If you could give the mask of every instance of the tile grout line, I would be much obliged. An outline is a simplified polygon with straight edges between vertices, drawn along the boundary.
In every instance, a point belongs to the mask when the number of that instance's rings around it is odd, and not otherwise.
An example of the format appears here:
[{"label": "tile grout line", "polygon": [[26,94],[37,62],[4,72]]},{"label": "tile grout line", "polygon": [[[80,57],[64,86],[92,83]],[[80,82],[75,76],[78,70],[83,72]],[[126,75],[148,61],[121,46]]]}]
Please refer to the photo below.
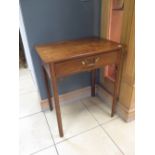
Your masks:
[{"label": "tile grout line", "polygon": [[[54,147],[56,145],[52,144],[54,145],[50,145],[46,147],[32,153],[29,154],[32,155],[33,155],[47,149],[51,147]],[[49,125],[47,121],[46,117],[43,111],[40,111],[40,112],[29,115],[23,118],[22,119],[33,116],[34,115],[41,113],[43,113],[44,116],[48,127],[49,129]],[[54,141],[53,138],[50,131],[49,131],[52,139],[54,143]],[[57,154],[59,155],[58,152]],[[57,151],[56,150],[56,152],[57,152]]]},{"label": "tile grout line", "polygon": [[91,128],[76,134],[65,139],[56,143],[56,145],[57,145],[66,141],[73,138],[85,133],[86,133],[98,127],[101,127],[98,125],[96,126],[95,126]]},{"label": "tile grout line", "polygon": [[42,112],[45,113],[43,112],[49,111],[49,109],[45,110],[43,110],[40,106],[41,110],[42,111],[40,111],[30,114],[23,116],[19,117],[19,120],[22,119],[33,116],[33,115],[38,114]]},{"label": "tile grout line", "polygon": [[54,147],[54,145],[50,145],[46,147],[32,153],[29,154],[31,155],[35,155],[35,154],[45,150],[49,148]]},{"label": "tile grout line", "polygon": [[[25,118],[30,117],[37,114],[42,113],[43,113],[44,116],[49,130],[50,134],[54,144],[52,145],[50,145],[37,151],[30,154],[31,155],[33,155],[47,149],[54,146],[55,150],[56,148],[57,155],[59,155],[58,151],[56,147],[56,146],[52,133],[51,133],[49,125],[47,119],[43,110],[40,111],[32,114],[31,114],[18,118],[21,120]],[[24,95],[32,93],[36,93],[34,92],[39,93],[37,92],[39,91],[35,90],[36,88],[33,90],[27,92],[23,92],[19,94],[21,95]],[[30,78],[33,82],[34,85],[34,82],[32,78],[32,76],[30,73],[30,77],[28,76],[25,78]],[[20,78],[19,76],[19,80],[23,80],[25,79],[20,79]]]},{"label": "tile grout line", "polygon": [[119,117],[115,117],[115,118],[109,120],[103,123],[99,123],[99,126],[108,124],[109,123],[117,119],[119,119]]},{"label": "tile grout line", "polygon": [[46,116],[44,112],[43,113],[46,120],[46,122],[48,126],[49,131],[54,144],[55,150],[56,148],[57,155],[59,155],[58,149],[57,149],[55,141],[52,133],[50,127]]},{"label": "tile grout line", "polygon": [[118,145],[109,134],[102,126],[101,124],[100,126],[106,134],[111,140],[113,143],[119,150],[123,155],[125,155],[125,154]]},{"label": "tile grout line", "polygon": [[[99,126],[103,129],[106,134],[111,140],[114,144],[119,150],[123,155],[126,155],[124,153],[120,148],[115,142],[112,138],[102,126],[103,124],[104,126],[104,123],[102,124],[99,123],[95,117],[88,109],[86,105],[81,101],[82,105],[83,104],[87,110],[97,122]],[[114,119],[111,120],[105,123],[106,124],[113,121],[114,120],[116,119]],[[117,119],[119,118],[115,118]],[[94,102],[93,101],[93,103],[94,103]]]},{"label": "tile grout line", "polygon": [[79,101],[84,105],[84,106],[90,114],[96,121],[99,126],[99,122],[98,121],[93,114],[89,111],[87,106],[84,104],[82,100]]},{"label": "tile grout line", "polygon": [[[97,125],[93,127],[81,132],[69,137],[64,139],[64,140],[57,142],[53,141],[55,142],[55,145],[57,145],[66,141],[70,139],[78,136],[85,133],[90,131],[98,127],[100,127],[100,125],[105,124],[112,121],[111,119],[110,121],[100,124],[99,123],[96,119],[96,117],[95,119],[92,113],[90,113],[90,112],[87,108],[83,103],[81,102],[83,101],[79,100],[82,104],[92,116],[97,122]],[[47,111],[43,111],[43,113],[45,112]],[[116,117],[115,119],[117,119]],[[46,117],[46,116],[45,115],[45,117]],[[114,120],[114,119],[113,118],[113,120]],[[48,121],[47,120],[47,122],[48,122]],[[48,123],[48,125],[49,125],[49,124]],[[51,131],[51,130],[50,129],[50,131]],[[52,134],[52,133],[51,132],[51,134]],[[53,137],[53,139],[54,139],[54,138]]]},{"label": "tile grout line", "polygon": [[[85,107],[87,110],[92,116],[96,121],[100,127],[100,125],[102,125],[106,124],[116,119],[118,119],[118,117],[112,119],[103,123],[99,123],[99,122],[95,117],[89,110],[87,106],[81,101],[81,102]],[[95,105],[98,107],[96,104]],[[93,101],[92,103],[94,103]],[[104,112],[103,110],[102,112]]]},{"label": "tile grout line", "polygon": [[25,116],[19,117],[19,120],[21,120],[25,118],[30,117],[32,116],[40,113],[43,112],[42,109],[41,111],[27,115]]},{"label": "tile grout line", "polygon": [[[114,144],[119,150],[123,155],[125,155],[123,151],[121,149],[113,139],[108,133],[102,126],[107,124],[117,119],[118,119],[118,115],[117,117],[108,121],[104,123],[99,123],[99,125],[104,131]],[[98,107],[100,107],[96,104],[94,104]],[[94,103],[96,102],[90,101],[93,103]]]},{"label": "tile grout line", "polygon": [[[61,141],[55,143],[56,145],[64,142],[65,141],[69,140],[70,139],[78,136],[85,133],[90,131],[98,127],[100,127],[100,125],[107,124],[107,123],[112,121],[116,119],[119,119],[117,118],[110,120],[107,122],[100,124],[97,122],[97,125],[91,128],[86,130],[74,135],[67,138]],[[93,114],[89,112],[89,109],[88,111],[92,116]],[[97,121],[94,117],[93,115],[93,118]],[[82,102],[82,104],[83,104],[83,103]],[[84,104],[84,106],[85,106],[85,105]]]},{"label": "tile grout line", "polygon": [[[85,133],[90,131],[98,127],[100,127],[104,130],[107,135],[112,141],[121,152],[122,153],[124,154],[122,155],[125,155],[123,152],[115,142],[112,138],[102,126],[103,125],[113,121],[114,120],[118,119],[118,117],[117,117],[114,119],[108,121],[104,123],[99,123],[98,121],[93,114],[89,111],[87,106],[84,104],[82,100],[80,100],[80,101],[91,115],[96,121],[98,125],[94,127],[81,132],[65,139],[62,141],[56,143],[54,140],[54,138],[51,132],[50,127],[45,114],[46,111],[42,110],[38,112],[25,116],[18,118],[21,120],[25,118],[30,117],[37,114],[42,113],[44,114],[45,119],[48,126],[51,137],[53,141],[54,145],[51,145],[35,152],[30,154],[32,155],[47,149],[53,146],[54,146],[58,155],[59,155],[59,153],[57,149],[56,145],[61,143],[70,139],[78,136]],[[96,104],[95,105],[98,107]],[[93,101],[92,103],[94,103]]]},{"label": "tile grout line", "polygon": [[[87,130],[79,133],[75,135],[65,139],[66,140],[61,141],[57,143],[56,144],[56,145],[64,142],[65,141],[69,140],[70,139],[78,136],[85,133],[90,131],[98,127],[102,128],[103,130],[104,132],[104,129],[102,127],[102,125],[104,125],[117,119],[118,119],[118,117],[114,119],[113,119],[101,124],[97,121],[93,114],[89,111],[85,104],[80,100],[80,102],[84,105],[87,110],[97,122],[98,125],[97,126]],[[115,142],[109,134],[105,131],[105,132],[109,138],[110,138],[113,143],[123,155],[125,155],[123,152]]]},{"label": "tile grout line", "polygon": [[[90,100],[90,102],[96,105],[101,111],[105,113],[105,112],[100,106],[95,103],[95,101]],[[109,107],[104,103],[102,103],[106,106],[104,107],[111,108]]]},{"label": "tile grout line", "polygon": [[30,114],[20,117],[19,116],[19,120],[21,120],[25,118],[30,117],[34,115],[38,114],[42,112],[45,113],[43,112],[49,111],[49,109],[45,110],[40,109],[42,110],[35,113]]}]

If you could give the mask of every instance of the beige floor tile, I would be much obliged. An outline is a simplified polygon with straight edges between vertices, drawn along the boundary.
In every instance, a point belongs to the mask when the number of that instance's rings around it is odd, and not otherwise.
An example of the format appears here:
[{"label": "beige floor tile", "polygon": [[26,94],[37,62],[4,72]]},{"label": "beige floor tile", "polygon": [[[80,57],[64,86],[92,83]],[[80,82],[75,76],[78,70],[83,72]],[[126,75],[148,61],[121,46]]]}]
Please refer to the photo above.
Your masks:
[{"label": "beige floor tile", "polygon": [[97,97],[90,97],[85,99],[84,99],[81,101],[93,115],[98,122],[99,123],[101,124],[109,121],[118,117],[116,114],[114,117],[109,116],[111,115],[111,109]]},{"label": "beige floor tile", "polygon": [[64,138],[60,138],[59,135],[57,124],[56,116],[54,111],[50,112],[48,111],[45,113],[49,124],[53,135],[56,142],[59,142],[67,138],[72,136],[89,129],[94,127],[97,126],[97,123],[90,113],[87,110],[84,105],[80,102],[73,102],[75,103],[70,103],[62,105],[61,107],[62,115],[62,119],[64,131]]},{"label": "beige floor tile", "polygon": [[103,126],[103,127],[117,144],[125,154],[126,155],[134,155],[134,121],[132,122],[127,123],[120,119],[115,119],[117,120],[114,120],[104,125]]},{"label": "beige floor tile", "polygon": [[57,153],[55,147],[54,146],[49,148],[34,154],[32,155],[57,155]]},{"label": "beige floor tile", "polygon": [[24,117],[24,116],[39,112],[41,111],[40,100],[40,98],[37,92],[29,92],[31,93],[21,94],[20,96],[20,100],[19,104],[20,110],[20,117]]},{"label": "beige floor tile", "polygon": [[53,141],[51,137],[50,132],[43,113],[40,113],[20,120],[20,125],[19,123],[20,129],[20,155],[29,155],[31,153],[35,152],[51,145],[53,145]]},{"label": "beige floor tile", "polygon": [[20,79],[25,78],[31,78],[31,72],[26,68],[21,68],[23,69],[19,69],[19,77]]},{"label": "beige floor tile", "polygon": [[20,87],[20,91],[19,89],[20,94],[27,93],[34,91],[38,91],[37,90],[32,79],[33,78],[24,78],[20,79],[20,84],[19,82]]},{"label": "beige floor tile", "polygon": [[105,133],[100,127],[98,127],[94,129],[82,134],[67,140],[61,143],[56,145],[59,153],[59,155],[122,155],[122,154],[119,150]]}]

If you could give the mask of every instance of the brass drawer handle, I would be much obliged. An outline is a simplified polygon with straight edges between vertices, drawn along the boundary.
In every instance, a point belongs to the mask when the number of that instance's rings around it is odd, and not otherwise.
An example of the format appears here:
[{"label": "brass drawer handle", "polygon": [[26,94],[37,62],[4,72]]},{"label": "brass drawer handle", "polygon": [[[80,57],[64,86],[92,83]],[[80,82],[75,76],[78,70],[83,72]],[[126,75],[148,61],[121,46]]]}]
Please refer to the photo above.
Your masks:
[{"label": "brass drawer handle", "polygon": [[100,57],[97,57],[95,60],[95,62],[98,62],[100,59]]},{"label": "brass drawer handle", "polygon": [[91,63],[86,66],[88,67],[92,67],[96,64],[95,63]]},{"label": "brass drawer handle", "polygon": [[90,67],[95,65],[95,63],[88,63],[87,61],[83,61],[81,62],[83,66],[85,66]]},{"label": "brass drawer handle", "polygon": [[95,58],[93,63],[89,63],[89,61],[87,59],[82,61],[81,60],[82,65],[87,65],[89,67],[94,66],[96,62],[98,62],[100,59],[100,57],[97,57]]},{"label": "brass drawer handle", "polygon": [[87,63],[84,61],[81,62],[83,66],[84,65]]}]

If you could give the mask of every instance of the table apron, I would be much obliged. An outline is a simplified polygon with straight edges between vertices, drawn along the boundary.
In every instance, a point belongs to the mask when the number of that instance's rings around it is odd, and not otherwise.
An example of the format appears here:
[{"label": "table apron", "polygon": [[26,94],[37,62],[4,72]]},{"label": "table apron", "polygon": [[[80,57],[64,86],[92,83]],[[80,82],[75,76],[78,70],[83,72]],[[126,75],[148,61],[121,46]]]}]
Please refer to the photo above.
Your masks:
[{"label": "table apron", "polygon": [[119,64],[120,60],[120,51],[114,51],[112,52],[90,56],[68,60],[61,62],[55,63],[54,65],[56,76],[57,78],[66,76],[77,73],[86,71],[90,71],[95,69],[104,67],[105,65],[118,64]]}]

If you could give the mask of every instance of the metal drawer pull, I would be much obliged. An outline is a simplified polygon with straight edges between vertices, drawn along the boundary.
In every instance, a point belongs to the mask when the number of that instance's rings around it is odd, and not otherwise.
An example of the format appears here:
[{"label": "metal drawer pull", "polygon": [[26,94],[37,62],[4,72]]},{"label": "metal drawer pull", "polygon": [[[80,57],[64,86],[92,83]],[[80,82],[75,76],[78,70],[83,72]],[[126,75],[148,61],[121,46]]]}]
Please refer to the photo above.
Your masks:
[{"label": "metal drawer pull", "polygon": [[91,63],[89,63],[86,61],[82,61],[82,63],[81,61],[82,65],[89,67],[96,65],[95,64],[95,62]]},{"label": "metal drawer pull", "polygon": [[86,64],[85,61],[80,62],[83,64],[81,65],[85,65]]},{"label": "metal drawer pull", "polygon": [[95,58],[93,63],[89,63],[89,60],[86,59],[86,60],[81,61],[82,65],[87,65],[88,67],[96,65],[94,64],[99,61],[100,57],[96,57],[98,58]]},{"label": "metal drawer pull", "polygon": [[91,67],[95,65],[95,63],[91,63],[86,65],[88,66],[86,67]]},{"label": "metal drawer pull", "polygon": [[98,62],[100,59],[100,57],[97,57],[95,60],[95,62]]}]

